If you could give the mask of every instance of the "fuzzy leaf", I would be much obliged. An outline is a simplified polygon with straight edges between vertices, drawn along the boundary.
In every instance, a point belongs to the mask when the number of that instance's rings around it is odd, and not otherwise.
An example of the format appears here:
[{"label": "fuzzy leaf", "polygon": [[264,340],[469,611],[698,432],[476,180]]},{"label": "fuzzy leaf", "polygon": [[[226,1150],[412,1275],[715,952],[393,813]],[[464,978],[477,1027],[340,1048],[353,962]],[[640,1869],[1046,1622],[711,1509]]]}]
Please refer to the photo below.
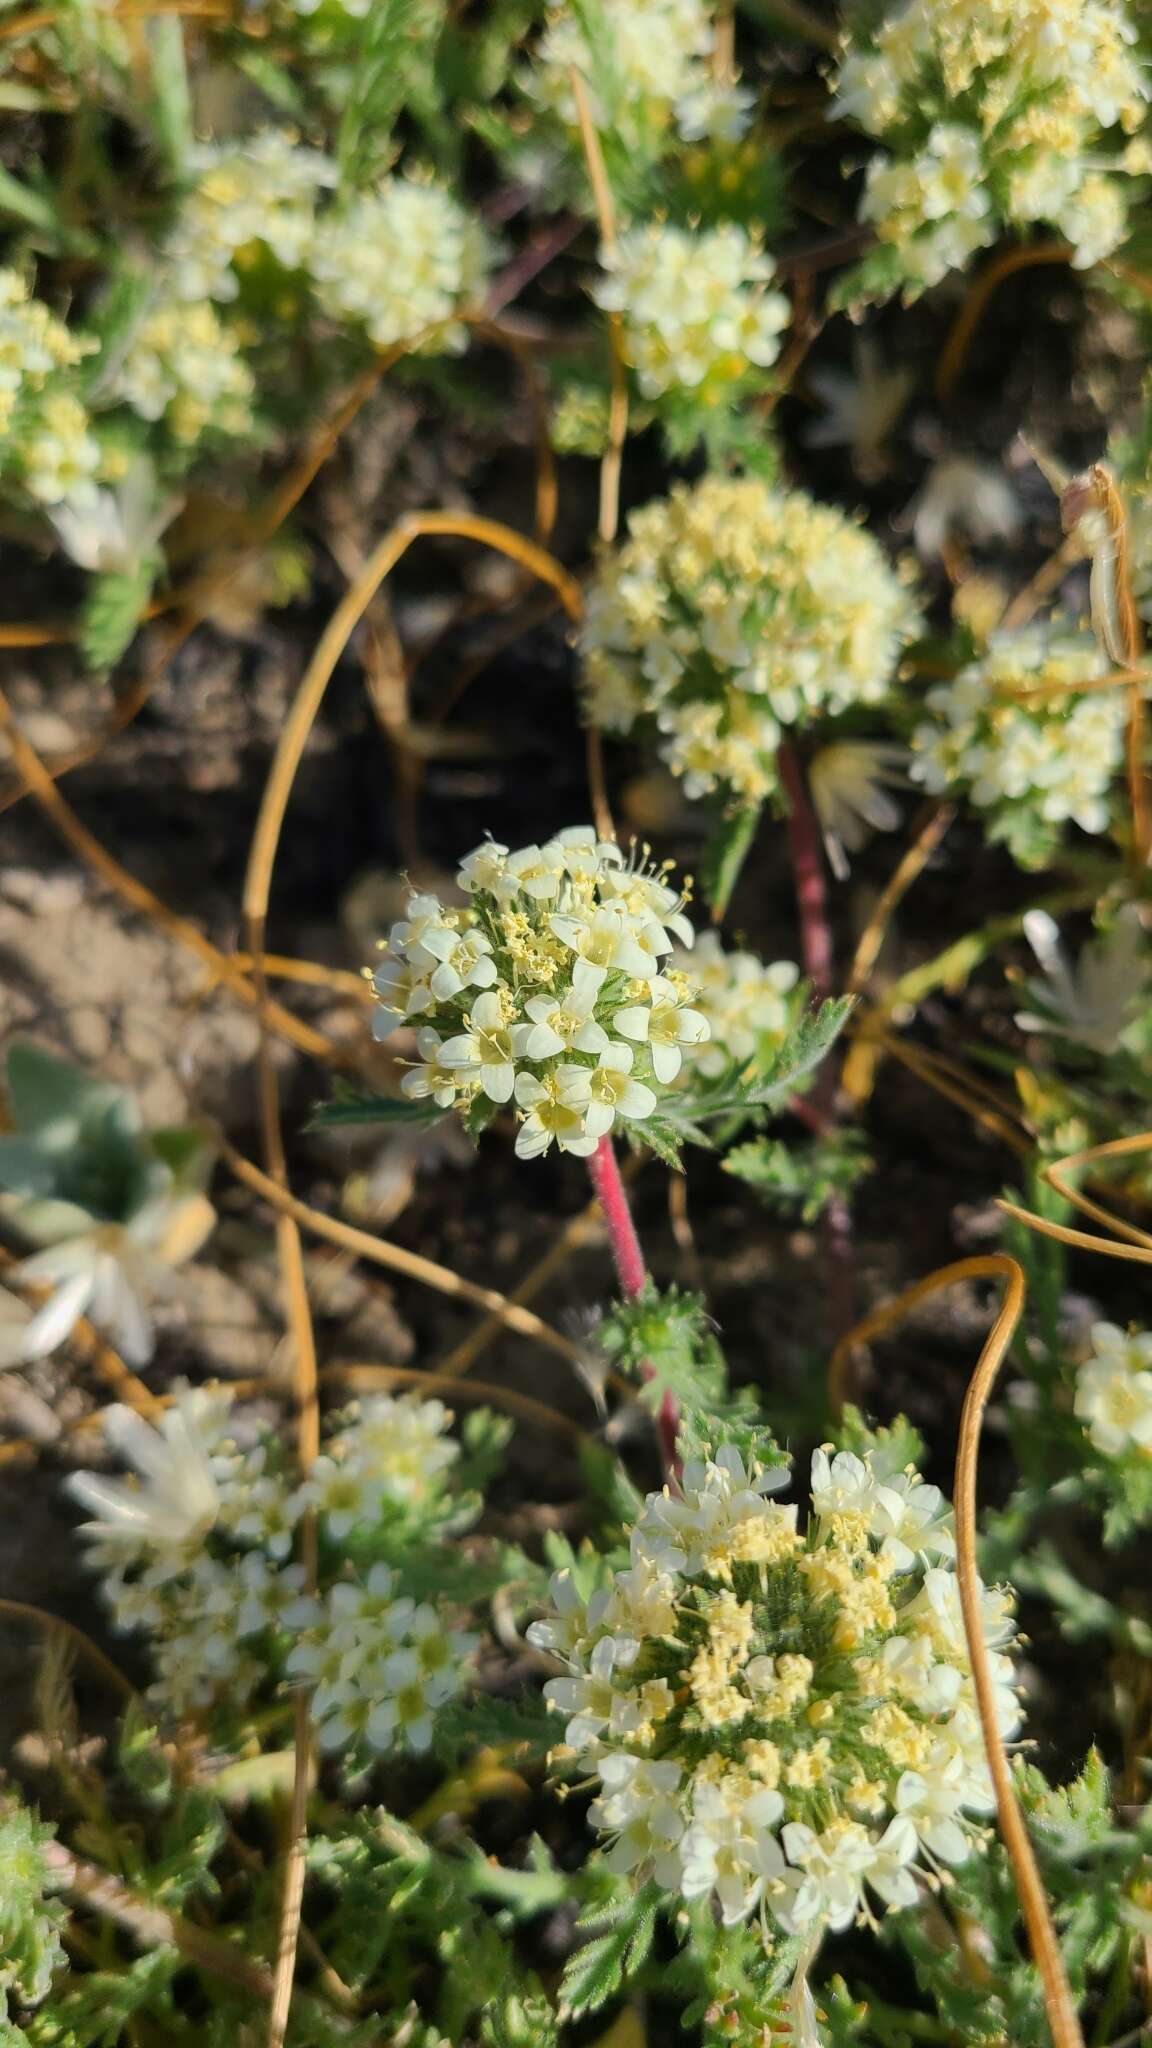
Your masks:
[{"label": "fuzzy leaf", "polygon": [[159,566],[156,555],[147,555],[129,572],[97,575],[90,581],[81,617],[80,644],[85,661],[94,672],[101,673],[113,668],[134,637],[148,602]]},{"label": "fuzzy leaf", "polygon": [[[650,1950],[655,1930],[660,1894],[655,1885],[650,1885],[613,1911],[607,1932],[595,1935],[569,1958],[560,1987],[560,2016],[578,2018],[603,2006],[642,1965]],[[605,1916],[599,1908],[592,1924],[602,1922]]]},{"label": "fuzzy leaf", "polygon": [[726,912],[745,860],[755,837],[763,806],[753,805],[729,813],[722,817],[709,838],[700,863],[701,883],[716,920],[722,918]]},{"label": "fuzzy leaf", "polygon": [[339,1093],[329,1102],[315,1107],[306,1127],[311,1130],[368,1124],[411,1125],[430,1124],[442,1119],[445,1114],[431,1102],[381,1096],[360,1096],[350,1093]]}]

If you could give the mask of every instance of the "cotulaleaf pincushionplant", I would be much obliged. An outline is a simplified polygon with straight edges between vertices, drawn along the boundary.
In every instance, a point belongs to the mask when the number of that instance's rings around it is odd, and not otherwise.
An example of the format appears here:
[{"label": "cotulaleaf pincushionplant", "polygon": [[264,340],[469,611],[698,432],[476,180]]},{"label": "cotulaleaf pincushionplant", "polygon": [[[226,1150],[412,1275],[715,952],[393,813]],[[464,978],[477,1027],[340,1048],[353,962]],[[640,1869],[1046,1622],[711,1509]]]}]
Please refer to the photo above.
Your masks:
[{"label": "cotulaleaf pincushionplant", "polygon": [[903,279],[913,291],[936,283],[1007,228],[1045,222],[1073,245],[1072,263],[1085,268],[1112,253],[1127,232],[1129,192],[1112,171],[1131,175],[1152,168],[1145,141],[1124,142],[1144,121],[1149,83],[1135,51],[1136,29],[1118,0],[915,0],[888,11],[873,31],[862,9],[860,27],[850,22],[838,82],[837,108],[889,146],[868,165],[860,216],[873,224],[884,246],[876,278],[890,262],[892,286]]},{"label": "cotulaleaf pincushionplant", "polygon": [[[149,1697],[174,1718],[215,1706],[242,1710],[270,1678],[315,1685],[313,1708],[325,1748],[424,1749],[430,1743],[434,1711],[461,1690],[477,1638],[457,1629],[436,1605],[406,1591],[404,1568],[414,1547],[463,1530],[474,1519],[479,1502],[452,1489],[460,1446],[446,1433],[453,1418],[441,1402],[411,1396],[372,1395],[338,1417],[307,1480],[299,1486],[276,1441],[237,1442],[228,1392],[184,1388],[155,1426],[123,1407],[106,1411],[105,1434],[133,1471],[126,1481],[88,1472],[73,1475],[68,1491],[94,1517],[82,1529],[116,1628],[148,1634],[156,1673]],[[324,1572],[316,1593],[306,1593],[304,1570],[288,1561],[297,1525],[305,1512],[315,1513]]]},{"label": "cotulaleaf pincushionplant", "polygon": [[[920,1879],[967,1859],[983,1832],[977,1819],[992,1803],[962,1623],[948,1504],[913,1468],[891,1469],[885,1452],[813,1454],[807,1527],[795,1508],[769,1498],[788,1483],[787,1470],[723,1442],[712,1454],[687,1461],[678,1490],[649,1495],[631,1534],[630,1563],[585,1601],[566,1570],[552,1581],[556,1613],[528,1633],[569,1667],[545,1689],[565,1724],[563,1756],[600,1781],[589,1819],[605,1841],[609,1868],[693,1899],[715,1899],[725,1923],[740,1922],[759,1907],[770,1925],[791,1933],[844,1928],[875,1899],[895,1908],[914,1903]],[[1013,1633],[1009,1596],[985,1588],[983,1605],[1002,1730],[1011,1736],[1020,1720],[1007,1644]]]},{"label": "cotulaleaf pincushionplant", "polygon": [[1067,822],[1095,835],[1107,830],[1111,816],[1110,789],[1123,761],[1125,706],[1119,691],[1089,689],[1092,680],[1107,673],[1109,662],[1092,638],[1059,627],[1040,627],[994,637],[985,656],[927,694],[931,718],[920,722],[912,736],[911,777],[932,792],[963,791],[986,816],[989,839],[1004,842],[1020,865],[1037,868],[1051,855]]},{"label": "cotulaleaf pincushionplant", "polygon": [[873,539],[840,512],[797,492],[774,491],[756,480],[712,476],[632,513],[625,542],[603,556],[590,591],[581,637],[589,714],[605,730],[626,733],[643,721],[656,725],[661,756],[694,797],[720,790],[753,804],[777,790],[776,748],[786,731],[886,697],[900,656],[920,628],[916,606]]},{"label": "cotulaleaf pincushionplant", "polygon": [[791,961],[764,962],[745,949],[726,950],[715,932],[701,934],[691,954],[678,951],[673,955],[673,967],[690,976],[696,987],[695,1004],[708,1023],[708,1034],[698,1044],[685,1048],[687,1069],[710,1079],[722,1076],[733,1067],[740,1069],[759,1059],[765,1061],[772,1048],[782,1043],[798,1015],[799,968]]},{"label": "cotulaleaf pincushionplant", "polygon": [[[600,18],[609,36],[609,46],[591,49],[577,10],[562,1],[547,8],[547,23],[525,84],[535,100],[574,129],[578,119],[570,72],[574,66],[587,81],[592,117],[602,125],[611,113],[619,120],[623,136],[639,141],[669,126],[678,103],[685,101],[691,115],[698,93],[707,85],[714,35],[710,9],[700,0],[631,0],[629,7],[602,11]],[[603,106],[596,90],[596,77],[606,73],[614,80],[620,104],[609,109]]]},{"label": "cotulaleaf pincushionplant", "polygon": [[788,300],[768,287],[774,274],[772,261],[739,226],[728,224],[714,229],[690,231],[668,225],[653,225],[628,231],[600,255],[606,276],[594,287],[593,296],[602,309],[619,314],[625,358],[635,370],[641,392],[650,400],[679,389],[715,405],[731,395],[731,386],[775,362],[789,314]]},{"label": "cotulaleaf pincushionplant", "polygon": [[405,918],[394,926],[373,981],[381,1001],[373,1028],[383,1038],[403,1024],[415,1025],[419,1062],[402,1082],[407,1096],[461,1112],[476,1130],[502,1105],[513,1104],[521,1119],[515,1147],[520,1158],[538,1157],[555,1142],[560,1149],[588,1158],[616,1124],[642,1124],[681,1072],[686,1050],[708,1038],[708,1021],[694,1005],[694,984],[669,958],[676,940],[690,948],[694,934],[681,896],[668,882],[666,869],[653,870],[585,827],[574,827],[516,852],[487,840],[464,860],[456,879],[469,900],[463,909],[445,908],[433,894],[413,894]]},{"label": "cotulaleaf pincushionplant", "polygon": [[1091,1331],[1092,1353],[1076,1371],[1075,1411],[1095,1448],[1109,1457],[1132,1455],[1152,1461],[1152,1333],[1124,1331],[1112,1323],[1096,1322]]}]

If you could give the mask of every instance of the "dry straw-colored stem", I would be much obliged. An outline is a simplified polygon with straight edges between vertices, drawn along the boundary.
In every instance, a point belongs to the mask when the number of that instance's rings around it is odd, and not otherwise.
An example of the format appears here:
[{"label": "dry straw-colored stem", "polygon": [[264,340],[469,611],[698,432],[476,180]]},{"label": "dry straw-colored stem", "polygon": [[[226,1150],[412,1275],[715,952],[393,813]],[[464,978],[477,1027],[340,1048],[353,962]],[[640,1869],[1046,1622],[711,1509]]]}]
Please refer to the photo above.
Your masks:
[{"label": "dry straw-colored stem", "polygon": [[53,1840],[42,1845],[43,1858],[61,1888],[95,1914],[125,1930],[144,1949],[174,1946],[187,1961],[261,2000],[269,1999],[273,1977],[267,1966],[220,1937],[147,1898],[134,1893],[122,1880],[100,1866],[75,1856]]},{"label": "dry straw-colored stem", "polygon": [[579,1348],[532,1311],[518,1306],[498,1291],[466,1279],[445,1266],[316,1210],[291,1194],[237,1151],[221,1132],[214,1130],[214,1138],[226,1163],[243,1183],[316,1235],[360,1257],[386,1267],[435,1290],[498,1315],[505,1327],[533,1340],[574,1362],[579,1356]]},{"label": "dry straw-colored stem", "polygon": [[1066,1178],[1076,1169],[1103,1159],[1130,1156],[1152,1148],[1152,1132],[1145,1131],[1080,1150],[1046,1166],[1042,1177],[1070,1204],[1116,1233],[1121,1243],[1063,1225],[1002,1199],[998,1204],[1002,1211],[1030,1228],[1072,1248],[1090,1250],[1132,1263],[1152,1264],[1152,1236],[1086,1196]]},{"label": "dry straw-colored stem", "polygon": [[339,1383],[350,1387],[353,1392],[368,1392],[397,1387],[409,1387],[455,1400],[478,1402],[501,1408],[513,1416],[564,1435],[579,1443],[588,1442],[588,1432],[572,1419],[548,1404],[503,1385],[476,1380],[436,1369],[397,1367],[338,1361],[322,1369],[319,1376],[321,1384]]},{"label": "dry straw-colored stem", "polygon": [[912,840],[882,892],[856,946],[848,981],[848,993],[863,993],[873,971],[892,917],[901,900],[922,872],[943,839],[956,815],[956,805],[944,803],[932,806],[916,830]]},{"label": "dry straw-colored stem", "polygon": [[125,1700],[132,1701],[137,1697],[132,1684],[99,1646],[78,1626],[31,1603],[0,1597],[0,1616],[27,1623],[49,1634],[54,1634],[72,1649],[82,1655],[112,1688]]},{"label": "dry straw-colored stem", "polygon": [[951,1285],[975,1279],[996,1279],[1005,1282],[1005,1297],[971,1379],[961,1417],[954,1482],[958,1588],[984,1746],[996,1799],[998,1824],[1011,1867],[1031,1951],[1041,1979],[1045,2010],[1054,2048],[1085,2048],[1048,1902],[1016,1792],[999,1725],[995,1684],[985,1637],[976,1545],[978,1459],[984,1414],[1001,1365],[1009,1349],[1024,1306],[1026,1285],[1022,1267],[1005,1254],[990,1254],[962,1260],[934,1272],[864,1318],[835,1349],[829,1370],[830,1390],[836,1406],[847,1360],[856,1346],[890,1330],[923,1301]]},{"label": "dry straw-colored stem", "polygon": [[980,272],[969,291],[948,337],[937,368],[936,395],[941,404],[947,404],[951,399],[975,334],[996,291],[1007,278],[1019,271],[1040,266],[1067,264],[1073,252],[1066,242],[1053,241],[1004,251]]}]

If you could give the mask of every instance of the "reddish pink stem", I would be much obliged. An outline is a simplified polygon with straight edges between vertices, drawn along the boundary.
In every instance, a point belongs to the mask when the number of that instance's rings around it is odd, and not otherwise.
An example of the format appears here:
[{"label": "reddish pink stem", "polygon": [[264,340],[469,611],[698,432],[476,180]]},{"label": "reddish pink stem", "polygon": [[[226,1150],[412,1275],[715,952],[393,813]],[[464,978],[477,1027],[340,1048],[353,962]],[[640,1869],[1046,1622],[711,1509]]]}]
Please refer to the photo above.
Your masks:
[{"label": "reddish pink stem", "polygon": [[[834,992],[834,952],[825,885],[821,834],[801,767],[793,746],[785,740],[778,749],[777,763],[788,806],[787,823],[796,894],[804,970],[819,1001]],[[855,1281],[851,1213],[842,1195],[831,1196],[821,1221],[827,1280],[828,1319],[834,1343],[854,1322]],[[827,1060],[818,1078],[803,1119],[818,1129],[829,1130],[835,1126],[835,1069]]]},{"label": "reddish pink stem", "polygon": [[[647,1269],[611,1138],[606,1135],[600,1139],[596,1149],[587,1162],[590,1179],[604,1217],[621,1292],[626,1299],[635,1299],[644,1291],[648,1280]],[[676,1445],[679,1423],[679,1406],[669,1391],[663,1397],[657,1419],[657,1428],[663,1464],[667,1473],[674,1476],[679,1469]],[[644,1378],[654,1377],[649,1367],[641,1367]]]},{"label": "reddish pink stem", "polygon": [[782,741],[778,750],[777,765],[787,801],[787,824],[796,891],[804,969],[818,999],[823,1000],[834,992],[833,948],[824,881],[823,855],[819,829],[799,762],[791,743]]}]

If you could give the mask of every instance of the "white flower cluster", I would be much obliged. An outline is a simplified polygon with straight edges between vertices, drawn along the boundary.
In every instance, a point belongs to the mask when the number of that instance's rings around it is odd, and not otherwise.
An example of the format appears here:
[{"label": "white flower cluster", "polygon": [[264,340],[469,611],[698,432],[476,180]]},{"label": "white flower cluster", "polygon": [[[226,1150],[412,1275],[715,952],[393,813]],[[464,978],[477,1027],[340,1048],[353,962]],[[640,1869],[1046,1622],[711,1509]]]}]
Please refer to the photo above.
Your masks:
[{"label": "white flower cluster", "polygon": [[912,734],[913,759],[908,774],[934,794],[961,788],[988,817],[990,839],[1003,841],[1022,866],[1039,866],[1049,857],[1067,821],[1094,835],[1106,830],[1110,820],[1109,789],[1122,764],[1125,709],[1122,693],[1112,689],[1090,691],[1091,681],[1107,672],[1108,663],[1091,636],[1040,625],[1021,632],[994,636],[985,656],[927,694],[930,716]]},{"label": "white flower cluster", "polygon": [[312,1706],[323,1748],[342,1749],[364,1746],[381,1753],[401,1749],[425,1751],[432,1741],[436,1712],[462,1688],[466,1662],[479,1639],[445,1624],[433,1605],[397,1594],[394,1574],[385,1563],[374,1564],[362,1583],[350,1579],[337,1582],[322,1601],[300,1604],[293,1617],[305,1631],[285,1663],[288,1674],[314,1688]]},{"label": "white flower cluster", "polygon": [[726,390],[752,367],[764,369],[776,361],[780,335],[789,320],[789,302],[780,292],[767,289],[774,274],[772,261],[738,225],[693,231],[657,224],[626,231],[600,258],[606,275],[592,293],[603,310],[620,314],[625,356],[636,372],[641,392],[650,399],[671,392],[688,392],[709,403],[720,402]]},{"label": "white flower cluster", "polygon": [[1134,1453],[1141,1457],[1152,1457],[1152,1333],[1126,1332],[1112,1323],[1095,1323],[1091,1333],[1092,1353],[1078,1369],[1074,1404],[1076,1416],[1082,1422],[1093,1445],[1108,1457]]},{"label": "white flower cluster", "polygon": [[422,1401],[414,1396],[377,1395],[364,1400],[347,1411],[344,1426],[327,1439],[325,1452],[316,1459],[302,1493],[303,1502],[315,1509],[327,1533],[338,1542],[357,1529],[375,1526],[391,1508],[407,1513],[426,1513],[441,1493],[460,1451],[456,1441],[446,1434],[453,1417],[439,1400]]},{"label": "white flower cluster", "polygon": [[177,441],[189,445],[210,432],[239,438],[252,427],[253,374],[242,357],[237,332],[223,323],[208,299],[192,305],[172,296],[154,303],[134,329],[111,386],[112,394],[132,407],[142,419],[153,422],[163,419]]},{"label": "white flower cluster", "polygon": [[[758,1907],[789,1933],[844,1928],[864,1907],[865,1887],[887,1906],[906,1907],[917,1898],[917,1876],[966,1859],[978,1831],[973,1818],[993,1805],[962,1622],[947,1503],[912,1469],[892,1470],[881,1455],[814,1454],[807,1531],[797,1527],[797,1509],[765,1498],[787,1482],[785,1470],[750,1468],[730,1443],[707,1459],[687,1462],[679,1489],[649,1496],[631,1537],[630,1563],[585,1604],[565,1571],[553,1580],[556,1614],[528,1631],[536,1646],[558,1655],[570,1673],[545,1687],[552,1706],[566,1718],[565,1747],[601,1784],[589,1818],[606,1840],[609,1867],[696,1899],[716,1898],[725,1923],[740,1922]],[[1014,1733],[1020,1716],[1006,1646],[1013,1633],[1007,1596],[984,1589],[984,1614],[1003,1733]]]},{"label": "white flower cluster", "polygon": [[30,295],[24,279],[13,269],[0,269],[0,474],[10,473],[36,501],[52,508],[66,501],[81,505],[96,496],[96,478],[101,466],[101,449],[91,430],[87,411],[69,387],[68,372],[98,345],[93,341],[71,332],[42,301]]},{"label": "white flower cluster", "polygon": [[464,860],[456,879],[469,900],[465,909],[448,909],[433,895],[413,894],[406,918],[394,926],[373,982],[381,1001],[374,1028],[384,1038],[403,1024],[414,1024],[420,1063],[403,1080],[405,1094],[474,1116],[513,1102],[521,1119],[515,1150],[521,1158],[538,1157],[552,1146],[586,1157],[617,1123],[643,1123],[680,1072],[685,1051],[707,1037],[707,1021],[693,1005],[693,984],[669,960],[675,938],[690,947],[694,936],[680,896],[665,877],[583,826],[562,830],[549,842],[515,851],[487,840]]},{"label": "white flower cluster", "polygon": [[[624,136],[638,142],[667,129],[674,117],[684,140],[698,139],[705,134],[740,134],[746,114],[745,96],[737,89],[718,94],[712,88],[709,61],[715,40],[710,11],[704,0],[634,0],[603,14],[607,42],[592,53],[575,9],[562,0],[550,0],[547,24],[526,83],[533,98],[573,130],[579,124],[570,75],[574,67],[586,81],[592,119],[602,128],[612,114]],[[615,88],[613,109],[604,107],[596,90],[597,76],[609,75]]]},{"label": "white flower cluster", "polygon": [[[304,1486],[296,1486],[269,1442],[241,1452],[230,1432],[231,1396],[226,1392],[183,1389],[154,1427],[128,1409],[114,1407],[104,1417],[109,1441],[134,1472],[127,1481],[84,1472],[69,1479],[69,1491],[96,1518],[82,1527],[116,1627],[149,1634],[156,1673],[150,1696],[175,1716],[223,1702],[240,1710],[269,1675],[271,1648],[290,1677],[312,1676],[318,1643],[344,1663],[345,1704],[354,1694],[363,1704],[357,1733],[371,1715],[374,1746],[425,1746],[425,1722],[414,1710],[419,1695],[424,1716],[459,1686],[466,1639],[441,1624],[434,1609],[399,1596],[383,1601],[381,1587],[391,1592],[394,1578],[384,1565],[373,1566],[365,1590],[342,1577],[319,1599],[305,1595],[302,1569],[287,1562],[301,1514],[316,1508],[324,1541],[338,1547],[348,1537],[370,1538],[389,1514],[425,1523],[436,1511],[458,1452],[445,1432],[452,1418],[441,1403],[412,1396],[370,1398],[347,1412]],[[328,1747],[345,1739],[335,1726],[335,1666],[327,1662],[327,1688],[318,1705]],[[308,1631],[285,1664],[289,1641]],[[369,1656],[368,1619],[372,1618],[375,1662]]]},{"label": "white flower cluster", "polygon": [[490,245],[482,228],[443,187],[398,175],[326,218],[311,259],[311,272],[320,304],[336,321],[360,323],[379,348],[413,340],[431,330],[425,345],[440,351],[462,348],[466,337],[457,315],[480,305],[490,263]]},{"label": "white flower cluster", "polygon": [[777,790],[776,750],[784,730],[886,696],[902,649],[920,625],[915,606],[873,539],[840,513],[797,492],[774,491],[756,480],[712,476],[693,486],[683,485],[631,515],[627,541],[604,556],[590,590],[581,637],[591,717],[605,729],[628,733],[640,719],[653,719],[661,735],[660,754],[693,797],[722,789],[757,803]]},{"label": "white flower cluster", "polygon": [[713,1080],[766,1056],[783,1040],[796,1020],[795,993],[799,979],[798,965],[787,960],[766,964],[747,950],[726,951],[716,932],[707,932],[698,939],[692,955],[673,954],[673,966],[691,972],[696,986],[696,1005],[710,1027],[708,1037],[687,1052],[686,1072]]},{"label": "white flower cluster", "polygon": [[1142,141],[1101,157],[1101,135],[1114,127],[1132,134],[1144,119],[1149,86],[1134,49],[1136,32],[1119,0],[913,0],[887,14],[873,33],[850,31],[838,83],[838,108],[891,145],[892,157],[877,157],[869,167],[860,211],[899,254],[904,275],[915,285],[932,285],[996,237],[1002,226],[1046,222],[1074,245],[1073,263],[1085,268],[1111,253],[1126,233],[1127,205],[1123,184],[1100,165],[1131,173],[1152,168],[1152,157]]},{"label": "white flower cluster", "polygon": [[195,304],[205,299],[227,302],[238,296],[238,273],[262,244],[286,270],[306,267],[317,241],[316,206],[320,193],[337,183],[336,165],[320,152],[297,143],[289,133],[267,129],[241,143],[205,144],[191,152],[190,166],[197,179],[165,248],[174,297]]}]

